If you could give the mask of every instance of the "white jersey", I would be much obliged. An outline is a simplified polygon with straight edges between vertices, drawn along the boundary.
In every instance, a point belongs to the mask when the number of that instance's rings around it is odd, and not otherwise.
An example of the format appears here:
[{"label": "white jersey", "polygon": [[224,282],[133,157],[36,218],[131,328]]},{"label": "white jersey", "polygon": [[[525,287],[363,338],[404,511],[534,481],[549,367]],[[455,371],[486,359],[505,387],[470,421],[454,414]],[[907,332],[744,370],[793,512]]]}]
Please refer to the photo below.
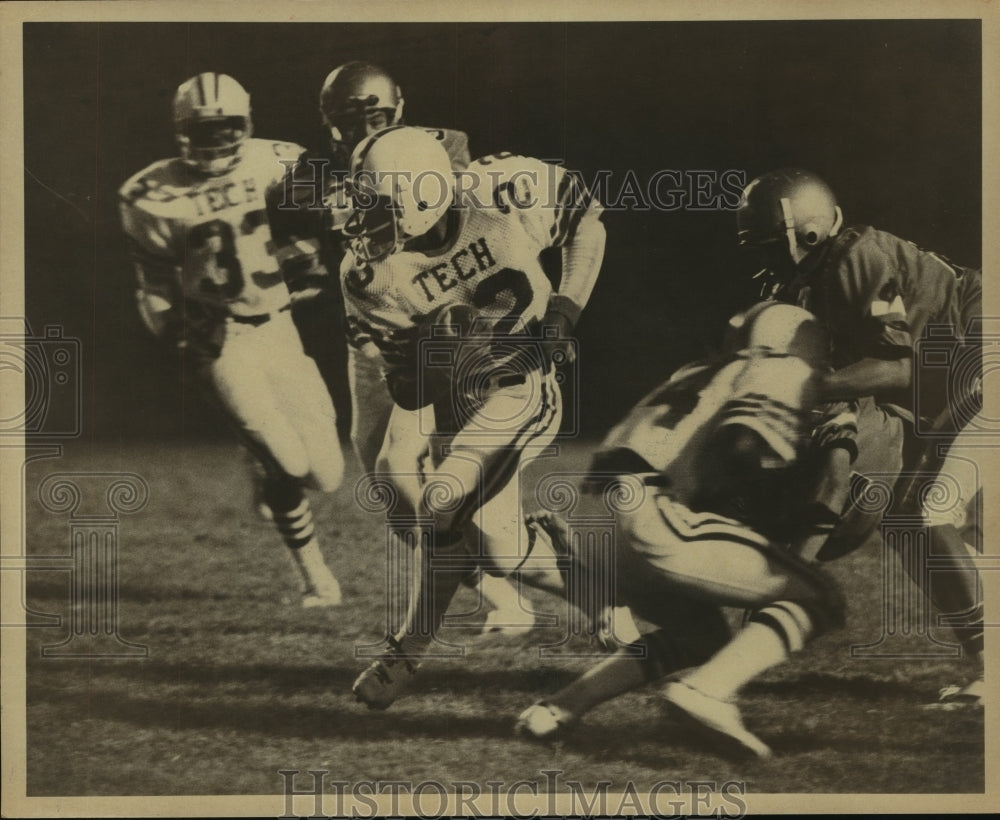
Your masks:
[{"label": "white jersey", "polygon": [[192,300],[237,316],[253,316],[275,312],[289,305],[289,294],[281,273],[265,209],[266,190],[281,180],[289,166],[282,161],[294,161],[304,150],[295,144],[250,138],[244,146],[242,159],[232,171],[216,177],[199,174],[179,157],[156,162],[128,180],[120,190],[122,226],[131,241],[142,288],[173,306],[182,300]]},{"label": "white jersey", "polygon": [[534,333],[548,307],[552,289],[538,256],[547,248],[564,246],[572,237],[580,220],[589,209],[598,209],[576,177],[560,167],[536,159],[510,155],[499,155],[476,160],[456,176],[457,227],[452,231],[453,240],[446,248],[429,253],[404,249],[372,264],[359,264],[349,252],[341,267],[341,282],[345,297],[349,334],[356,342],[371,339],[381,348],[388,365],[408,359],[403,349],[414,340],[413,328],[424,325],[445,306],[464,305],[475,310],[477,331],[504,334]]}]

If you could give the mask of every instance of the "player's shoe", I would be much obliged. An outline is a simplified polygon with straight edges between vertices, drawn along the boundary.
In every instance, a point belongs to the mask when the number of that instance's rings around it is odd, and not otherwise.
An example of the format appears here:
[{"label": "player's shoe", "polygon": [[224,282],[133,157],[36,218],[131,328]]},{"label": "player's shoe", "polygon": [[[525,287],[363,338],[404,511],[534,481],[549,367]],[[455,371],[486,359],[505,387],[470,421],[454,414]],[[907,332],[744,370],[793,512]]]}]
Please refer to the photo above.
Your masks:
[{"label": "player's shoe", "polygon": [[[673,682],[666,685],[662,691],[663,696],[677,714],[696,725],[717,740],[721,740],[729,749],[742,753],[749,752],[759,758],[766,758],[772,755],[771,749],[761,740],[745,728],[738,708],[735,704],[717,699],[701,692],[682,682]],[[737,744],[737,748],[733,748],[733,743]]]},{"label": "player's shoe", "polygon": [[927,704],[924,708],[935,710],[942,710],[947,711],[965,708],[982,708],[984,704],[985,686],[984,675],[965,686],[952,685],[942,688],[939,693],[939,699],[936,703]]},{"label": "player's shoe", "polygon": [[303,593],[301,606],[307,609],[333,607],[339,606],[342,602],[342,594],[338,581],[330,572],[329,577],[320,584],[307,588]]},{"label": "player's shoe", "polygon": [[356,700],[367,705],[369,709],[383,710],[389,707],[404,691],[417,672],[419,662],[405,656],[399,643],[393,639],[389,639],[390,647],[379,659],[374,662],[357,678],[352,687]]},{"label": "player's shoe", "polygon": [[528,707],[521,713],[515,726],[515,733],[529,739],[541,741],[551,741],[557,739],[576,723],[577,718],[573,713],[547,701],[540,701]]},{"label": "player's shoe", "polygon": [[535,614],[519,608],[492,609],[487,615],[486,620],[481,631],[481,635],[524,635],[533,628],[536,622]]}]

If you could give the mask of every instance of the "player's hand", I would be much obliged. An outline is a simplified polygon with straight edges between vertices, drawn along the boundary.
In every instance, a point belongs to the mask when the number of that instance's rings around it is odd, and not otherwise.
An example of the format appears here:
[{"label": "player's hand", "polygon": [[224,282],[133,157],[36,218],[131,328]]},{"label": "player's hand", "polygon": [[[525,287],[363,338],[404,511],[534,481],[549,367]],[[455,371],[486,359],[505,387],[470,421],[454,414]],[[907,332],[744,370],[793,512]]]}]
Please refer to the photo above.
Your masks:
[{"label": "player's hand", "polygon": [[[547,360],[557,366],[573,363],[576,357],[576,347],[574,343],[572,326],[568,318],[558,311],[549,310],[542,319],[543,337],[542,347],[546,355]],[[554,327],[557,331],[556,335],[551,336]]]}]

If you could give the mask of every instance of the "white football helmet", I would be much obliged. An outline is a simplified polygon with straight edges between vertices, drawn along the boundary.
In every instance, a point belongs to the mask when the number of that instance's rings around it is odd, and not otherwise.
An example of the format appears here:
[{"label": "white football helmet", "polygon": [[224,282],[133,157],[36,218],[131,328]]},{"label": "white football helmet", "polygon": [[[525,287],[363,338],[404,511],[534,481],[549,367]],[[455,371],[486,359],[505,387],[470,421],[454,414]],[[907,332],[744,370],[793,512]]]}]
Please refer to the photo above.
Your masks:
[{"label": "white football helmet", "polygon": [[240,162],[244,146],[252,132],[250,97],[244,88],[231,76],[206,71],[188,80],[179,87],[173,100],[173,114],[176,137],[182,157],[188,164],[207,175],[220,175],[228,172]]},{"label": "white football helmet", "polygon": [[351,198],[351,214],[343,230],[356,257],[363,263],[378,261],[397,251],[409,240],[425,234],[446,214],[453,202],[455,184],[450,158],[439,140],[424,129],[396,126],[382,130],[359,143],[351,156],[347,185]]},{"label": "white football helmet", "polygon": [[729,320],[724,346],[726,353],[746,358],[759,357],[794,357],[802,360],[815,369],[827,369],[830,365],[830,345],[826,330],[812,314],[799,307],[775,301],[764,301],[733,317]]}]

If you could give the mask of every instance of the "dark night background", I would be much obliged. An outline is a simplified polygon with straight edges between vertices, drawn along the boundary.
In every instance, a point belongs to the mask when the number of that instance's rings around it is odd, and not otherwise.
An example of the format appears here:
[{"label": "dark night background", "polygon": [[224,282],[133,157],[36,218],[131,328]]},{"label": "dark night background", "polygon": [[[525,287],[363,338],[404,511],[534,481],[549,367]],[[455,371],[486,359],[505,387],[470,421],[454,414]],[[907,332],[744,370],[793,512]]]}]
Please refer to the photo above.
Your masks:
[{"label": "dark night background", "polygon": [[[83,345],[83,427],[87,438],[200,435],[219,429],[202,404],[182,389],[179,369],[145,332],[134,310],[132,273],[118,229],[117,186],[145,165],[175,153],[169,103],[178,84],[201,70],[234,75],[252,95],[256,135],[314,145],[320,138],[317,97],[326,72],[346,60],[365,59],[386,65],[403,87],[409,123],[465,130],[475,157],[503,150],[563,161],[591,179],[599,169],[610,169],[612,195],[630,168],[643,181],[660,169],[744,170],[748,179],[774,167],[799,164],[822,174],[837,190],[848,221],[874,224],[969,265],[981,265],[981,28],[978,21],[841,21],[581,24],[27,24],[24,28],[26,303],[32,329],[59,323]],[[584,432],[598,436],[647,390],[715,340],[726,317],[756,295],[736,250],[734,214],[723,210],[659,212],[632,209],[606,214],[608,244],[601,278],[579,328]]]}]

